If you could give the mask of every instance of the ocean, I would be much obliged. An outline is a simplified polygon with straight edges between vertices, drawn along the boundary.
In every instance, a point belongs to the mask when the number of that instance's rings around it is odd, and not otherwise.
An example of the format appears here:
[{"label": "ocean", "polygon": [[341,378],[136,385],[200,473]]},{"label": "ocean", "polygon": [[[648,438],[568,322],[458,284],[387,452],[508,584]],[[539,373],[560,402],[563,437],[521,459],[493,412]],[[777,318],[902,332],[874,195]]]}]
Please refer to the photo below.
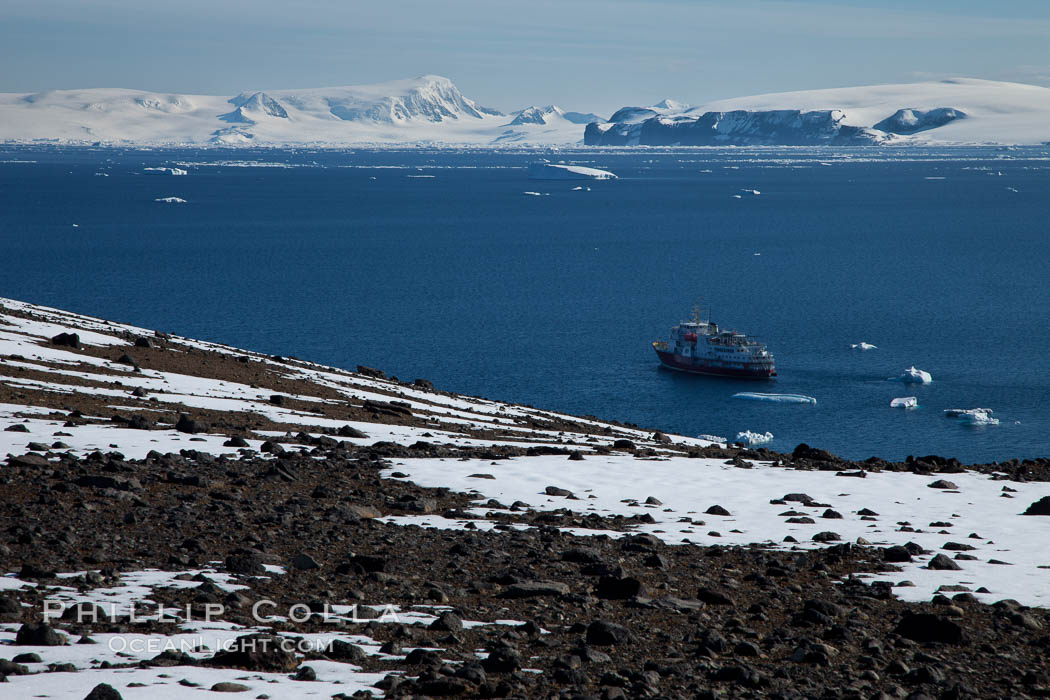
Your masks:
[{"label": "ocean", "polygon": [[[404,379],[428,378],[442,389],[617,420],[689,435],[771,431],[771,448],[788,451],[802,441],[854,459],[936,454],[979,463],[1050,455],[1050,148],[777,148],[569,150],[136,150],[28,147],[0,147],[0,295],[260,351],[350,368],[368,364]],[[758,335],[776,357],[779,378],[765,383],[697,377],[661,370],[651,346],[700,302],[720,326]],[[612,181],[530,181],[524,167],[537,158],[609,169],[620,177]],[[732,398],[740,390],[802,394],[816,398],[816,405],[758,403]],[[944,408],[992,408],[999,425],[968,426],[943,416]],[[913,365],[932,374],[934,382],[922,386],[886,381]],[[890,409],[892,397],[917,396],[918,410]],[[864,353],[849,348],[861,340],[878,346]],[[156,167],[186,169],[177,177]]]}]

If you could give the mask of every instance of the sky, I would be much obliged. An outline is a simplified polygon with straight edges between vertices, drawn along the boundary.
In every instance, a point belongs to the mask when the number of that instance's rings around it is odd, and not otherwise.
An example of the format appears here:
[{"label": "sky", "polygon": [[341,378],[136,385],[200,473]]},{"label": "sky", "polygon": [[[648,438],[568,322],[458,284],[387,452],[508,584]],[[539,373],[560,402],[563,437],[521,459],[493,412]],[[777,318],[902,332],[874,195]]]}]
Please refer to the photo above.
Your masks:
[{"label": "sky", "polygon": [[833,2],[807,0],[308,0],[0,0],[0,93],[95,87],[121,87],[163,92],[233,95],[243,91],[363,84],[430,74],[449,76],[469,98],[504,111],[554,103],[566,109],[607,114],[621,106],[651,104],[667,96],[690,104],[761,93],[960,77],[1015,81],[1050,86],[1050,3],[1046,0],[926,0],[837,0]]}]

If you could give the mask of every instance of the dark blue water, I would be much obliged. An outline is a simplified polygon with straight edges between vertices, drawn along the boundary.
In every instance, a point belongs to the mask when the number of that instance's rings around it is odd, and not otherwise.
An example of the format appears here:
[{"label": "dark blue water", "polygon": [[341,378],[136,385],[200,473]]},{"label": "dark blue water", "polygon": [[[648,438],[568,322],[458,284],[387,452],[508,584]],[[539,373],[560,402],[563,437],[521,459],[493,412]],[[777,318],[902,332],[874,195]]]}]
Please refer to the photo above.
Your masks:
[{"label": "dark blue water", "polygon": [[[694,434],[734,435],[744,429],[773,432],[778,450],[806,441],[854,458],[936,453],[983,461],[1050,454],[1050,167],[1047,149],[725,150],[557,153],[554,157],[612,169],[621,179],[609,182],[528,182],[521,168],[536,155],[517,152],[153,152],[28,149],[0,151],[0,167],[0,294],[228,344],[346,367],[371,364],[404,378],[427,377],[443,388]],[[776,356],[780,379],[758,384],[687,376],[660,370],[649,343],[687,315],[701,298],[720,325],[760,335]],[[1002,424],[985,428],[964,427],[941,416],[943,408],[993,407]],[[817,406],[760,404],[730,398],[741,390],[801,393],[818,398]],[[884,381],[912,364],[933,374],[934,384],[920,387]],[[143,167],[190,161],[186,177],[146,173]],[[199,165],[228,159],[297,165],[289,168]],[[891,397],[917,395],[922,408],[908,412],[888,408]],[[864,340],[880,349],[851,353],[847,345]],[[165,195],[186,198],[187,205],[156,204]],[[732,198],[743,188],[758,188],[762,195]]]}]

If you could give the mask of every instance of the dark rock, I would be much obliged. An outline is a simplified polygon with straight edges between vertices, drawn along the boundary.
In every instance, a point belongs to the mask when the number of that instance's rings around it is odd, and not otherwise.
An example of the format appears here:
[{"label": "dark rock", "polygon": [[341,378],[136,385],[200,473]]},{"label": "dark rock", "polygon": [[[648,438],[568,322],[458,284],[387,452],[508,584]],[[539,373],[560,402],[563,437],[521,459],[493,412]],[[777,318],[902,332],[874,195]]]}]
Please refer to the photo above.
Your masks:
[{"label": "dark rock", "polygon": [[940,570],[960,570],[961,568],[957,563],[945,555],[943,554],[938,554],[932,558],[927,565],[927,569]]},{"label": "dark rock", "polygon": [[61,646],[65,644],[65,640],[63,636],[56,631],[49,625],[45,623],[25,623],[19,629],[16,636],[16,645],[21,646]]},{"label": "dark rock", "polygon": [[568,585],[560,582],[550,581],[533,581],[516,583],[508,586],[498,597],[511,599],[524,598],[529,598],[553,596],[559,596],[568,594],[570,589]]},{"label": "dark rock", "polygon": [[256,671],[291,672],[299,666],[296,656],[286,643],[286,638],[264,633],[257,633],[239,637],[231,644],[227,644],[211,658],[203,661],[203,665],[224,668],[237,668]]},{"label": "dark rock", "polygon": [[626,627],[610,622],[602,620],[598,620],[589,624],[586,629],[586,638],[587,644],[602,646],[610,646],[624,643],[630,640],[632,636],[630,632]]},{"label": "dark rock", "polygon": [[320,568],[320,566],[314,558],[307,554],[303,553],[300,553],[293,556],[290,562],[292,568],[300,570],[315,570]]},{"label": "dark rock", "polygon": [[704,513],[711,515],[725,516],[729,516],[732,514],[727,510],[719,505],[711,505]]},{"label": "dark rock", "polygon": [[234,436],[223,443],[223,446],[227,447],[231,447],[242,448],[249,447],[249,443],[243,438],[238,436]]},{"label": "dark rock", "polygon": [[368,435],[362,431],[355,428],[349,425],[342,425],[337,431],[337,433],[340,437],[355,438],[359,439],[368,437]]},{"label": "dark rock", "polygon": [[357,365],[357,372],[362,375],[373,378],[380,379],[386,379],[386,375],[384,371],[363,365]]},{"label": "dark rock", "polygon": [[365,662],[368,656],[361,647],[343,640],[335,639],[330,643],[325,652],[328,657],[336,660],[353,664],[360,665]]},{"label": "dark rock", "polygon": [[193,434],[207,432],[209,427],[207,424],[190,418],[184,414],[180,414],[175,426],[175,429],[180,432]]},{"label": "dark rock", "polygon": [[562,497],[569,497],[573,496],[571,491],[554,486],[547,486],[544,491],[546,495]]},{"label": "dark rock", "polygon": [[894,563],[902,563],[912,561],[912,555],[905,546],[895,545],[883,549],[883,557],[884,561]]},{"label": "dark rock", "polygon": [[266,571],[262,557],[258,553],[242,550],[242,551],[230,554],[226,557],[225,564],[226,570],[231,573],[246,575],[265,575]]},{"label": "dark rock", "polygon": [[233,693],[240,692],[246,692],[251,690],[250,687],[242,684],[231,682],[220,682],[211,686],[210,691],[215,692]]},{"label": "dark rock", "polygon": [[75,349],[80,348],[80,341],[79,334],[62,332],[51,338],[50,342],[54,345],[75,348]]},{"label": "dark rock", "polygon": [[1031,504],[1024,512],[1023,515],[1035,515],[1046,516],[1050,515],[1050,496],[1046,496]]},{"label": "dark rock", "polygon": [[613,446],[614,449],[619,449],[632,450],[636,448],[636,445],[631,440],[625,439],[618,439],[614,441]]},{"label": "dark rock", "polygon": [[121,694],[111,686],[103,683],[95,686],[89,694],[83,700],[123,700]]},{"label": "dark rock", "polygon": [[431,630],[454,633],[462,631],[464,627],[462,619],[453,612],[447,611],[442,613],[439,617],[430,624],[429,629]]},{"label": "dark rock", "polygon": [[816,542],[826,543],[841,540],[841,536],[837,533],[830,531],[823,531],[812,536],[812,540]]},{"label": "dark rock", "polygon": [[958,486],[952,482],[945,480],[937,480],[927,485],[929,488],[942,489],[953,490],[957,490]]},{"label": "dark rock", "polygon": [[919,642],[936,642],[950,644],[961,644],[964,640],[963,630],[958,624],[944,617],[926,613],[907,613],[898,624],[895,631],[901,636]]},{"label": "dark rock", "polygon": [[646,590],[644,584],[638,579],[631,577],[622,577],[604,576],[599,579],[595,589],[595,595],[599,598],[617,600],[624,600],[638,596],[646,596]]},{"label": "dark rock", "polygon": [[730,597],[719,591],[706,587],[702,587],[697,591],[696,598],[709,605],[726,605],[731,606],[735,604]]},{"label": "dark rock", "polygon": [[13,432],[28,433],[30,432],[27,426],[21,423],[19,423],[10,426],[4,429],[7,432]]},{"label": "dark rock", "polygon": [[312,667],[303,665],[297,670],[293,680],[297,681],[312,682],[317,680],[317,676],[315,671]]}]

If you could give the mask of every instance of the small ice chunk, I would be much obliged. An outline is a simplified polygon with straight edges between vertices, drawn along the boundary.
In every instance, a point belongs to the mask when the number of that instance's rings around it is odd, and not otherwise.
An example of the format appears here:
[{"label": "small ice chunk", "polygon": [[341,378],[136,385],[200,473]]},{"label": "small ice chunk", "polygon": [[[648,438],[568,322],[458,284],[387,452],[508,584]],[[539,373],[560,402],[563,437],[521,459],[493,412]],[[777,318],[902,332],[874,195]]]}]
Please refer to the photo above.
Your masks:
[{"label": "small ice chunk", "polygon": [[153,201],[159,202],[170,203],[185,203],[188,201],[185,199],[173,196],[168,197],[157,198]]},{"label": "small ice chunk", "polygon": [[890,403],[891,408],[913,409],[918,407],[917,397],[912,396],[908,397],[900,397],[892,399]]},{"label": "small ice chunk", "polygon": [[888,378],[888,381],[897,381],[907,383],[916,383],[927,384],[932,382],[932,378],[931,374],[925,371],[917,369],[913,366],[904,371],[900,376]]},{"label": "small ice chunk", "polygon": [[527,191],[523,192],[524,195],[533,196],[541,196],[543,195],[539,192],[531,191]]},{"label": "small ice chunk", "polygon": [[742,196],[738,194],[734,194],[733,196],[732,194],[732,198],[738,199],[742,199]]},{"label": "small ice chunk", "polygon": [[986,408],[975,408],[973,409],[947,409],[943,412],[946,417],[955,418],[961,422],[972,425],[995,425],[999,424],[999,420],[991,416],[994,410]]},{"label": "small ice chunk", "polygon": [[735,442],[739,442],[748,445],[753,445],[767,443],[773,440],[774,436],[771,432],[759,433],[746,430],[736,434]]},{"label": "small ice chunk", "polygon": [[754,189],[748,189],[744,188],[746,189],[741,189],[741,192],[748,194],[754,195],[756,196],[761,194],[760,190]]},{"label": "small ice chunk", "polygon": [[806,404],[817,404],[816,398],[798,394],[783,394],[752,392],[738,392],[731,397],[735,398],[759,401],[779,403]]},{"label": "small ice chunk", "polygon": [[877,346],[863,341],[859,343],[849,345],[851,349],[865,351],[873,349],[877,349]]}]

